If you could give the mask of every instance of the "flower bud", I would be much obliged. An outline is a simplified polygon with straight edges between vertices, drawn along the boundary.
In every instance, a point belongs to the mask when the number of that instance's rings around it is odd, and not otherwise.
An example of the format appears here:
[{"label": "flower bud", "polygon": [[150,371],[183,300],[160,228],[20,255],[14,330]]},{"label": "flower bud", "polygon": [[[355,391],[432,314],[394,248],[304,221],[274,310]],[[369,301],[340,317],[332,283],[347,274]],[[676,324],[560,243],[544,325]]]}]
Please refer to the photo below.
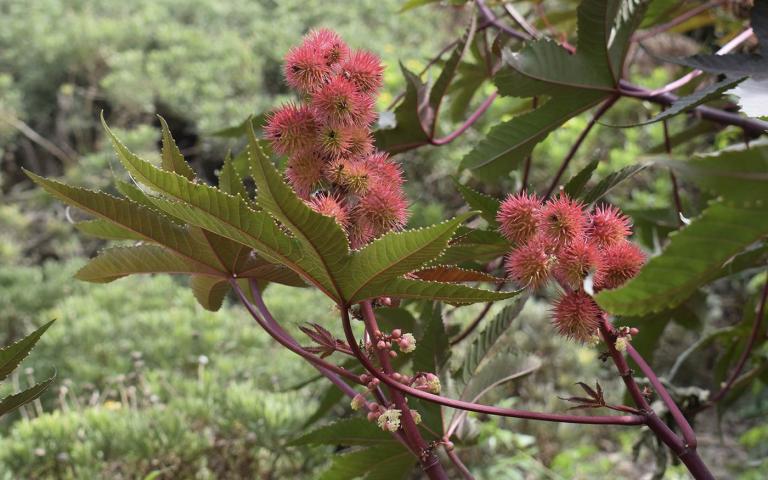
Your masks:
[{"label": "flower bud", "polygon": [[397,431],[400,427],[400,423],[401,411],[397,409],[388,409],[379,415],[377,421],[378,427],[385,431],[392,432]]},{"label": "flower bud", "polygon": [[356,411],[360,409],[365,406],[366,402],[365,397],[361,394],[356,394],[351,401],[350,405],[352,409],[352,410]]}]

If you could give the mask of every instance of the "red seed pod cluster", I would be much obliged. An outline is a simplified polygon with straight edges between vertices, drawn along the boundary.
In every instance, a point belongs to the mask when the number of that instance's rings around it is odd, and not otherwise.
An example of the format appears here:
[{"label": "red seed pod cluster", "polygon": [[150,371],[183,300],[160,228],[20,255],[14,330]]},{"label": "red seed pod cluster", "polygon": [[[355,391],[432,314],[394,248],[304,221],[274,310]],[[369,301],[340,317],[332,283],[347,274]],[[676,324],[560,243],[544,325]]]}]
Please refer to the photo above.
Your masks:
[{"label": "red seed pod cluster", "polygon": [[645,260],[645,254],[627,238],[631,233],[631,225],[628,218],[613,206],[599,206],[591,211],[583,204],[563,193],[545,202],[533,194],[519,193],[507,197],[500,207],[497,217],[500,232],[516,246],[506,258],[506,269],[510,278],[518,284],[536,290],[553,280],[560,284],[565,292],[554,304],[554,325],[563,336],[586,342],[596,332],[602,312],[589,294],[584,291],[584,280],[592,273],[594,291],[619,287],[638,273]]},{"label": "red seed pod cluster", "polygon": [[352,248],[359,248],[385,232],[404,226],[408,215],[407,201],[402,188],[402,170],[387,155],[374,149],[371,127],[376,118],[375,101],[382,83],[383,66],[375,54],[365,51],[352,51],[336,33],[325,28],[308,33],[300,45],[290,50],[285,58],[284,72],[287,83],[299,93],[302,102],[285,104],[270,115],[264,131],[275,151],[288,157],[286,176],[293,189],[316,211],[334,217],[347,232]]}]

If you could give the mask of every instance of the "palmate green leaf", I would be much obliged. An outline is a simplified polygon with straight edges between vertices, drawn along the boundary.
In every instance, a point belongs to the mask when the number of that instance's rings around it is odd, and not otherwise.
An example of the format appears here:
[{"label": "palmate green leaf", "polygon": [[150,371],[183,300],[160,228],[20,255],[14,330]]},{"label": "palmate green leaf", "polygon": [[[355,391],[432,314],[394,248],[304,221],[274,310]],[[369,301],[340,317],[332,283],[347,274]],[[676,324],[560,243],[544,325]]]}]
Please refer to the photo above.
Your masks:
[{"label": "palmate green leaf", "polygon": [[608,193],[612,189],[646,168],[650,164],[635,164],[621,169],[608,175],[595,186],[581,195],[580,198],[585,204],[590,205],[595,203]]},{"label": "palmate green leaf", "polygon": [[373,283],[367,288],[358,292],[356,298],[362,300],[382,296],[388,296],[406,299],[414,299],[442,301],[454,305],[465,305],[482,302],[487,302],[503,300],[517,295],[519,291],[499,292],[473,288],[462,285],[398,278],[381,283]]},{"label": "palmate green leaf", "polygon": [[689,95],[677,99],[671,106],[660,113],[645,121],[637,123],[618,125],[607,125],[612,127],[625,128],[647,125],[668,119],[676,115],[689,111],[698,106],[707,102],[721,98],[725,92],[742,82],[746,77],[735,79],[725,79],[710,85]]},{"label": "palmate green leaf", "polygon": [[604,92],[594,91],[584,91],[553,98],[537,109],[521,115],[493,127],[486,137],[479,143],[462,159],[461,168],[472,170],[473,174],[484,179],[494,180],[505,175],[517,166],[549,133],[572,117],[596,105],[606,97]]},{"label": "palmate green leaf", "polygon": [[728,205],[719,201],[710,204],[701,215],[680,231],[670,234],[670,243],[660,255],[651,259],[636,277],[618,289],[602,291],[595,297],[600,306],[611,313],[619,315],[642,315],[662,310],[679,304],[720,271],[729,259],[768,234],[768,206],[755,207]]},{"label": "palmate green leaf", "polygon": [[228,154],[223,163],[223,165],[219,174],[219,181],[218,185],[219,189],[234,196],[238,195],[247,200],[249,197],[241,177],[236,170],[234,166],[232,157]]},{"label": "palmate green leaf", "polygon": [[375,137],[377,148],[393,154],[421,145],[428,143],[429,138],[419,116],[419,109],[429,105],[426,96],[429,88],[418,77],[401,64],[401,69],[406,82],[406,91],[403,100],[394,111],[395,123],[394,128],[385,128],[375,131]]},{"label": "palmate green leaf", "polygon": [[499,312],[483,331],[478,334],[473,341],[468,350],[461,368],[455,373],[465,384],[469,382],[473,375],[477,373],[478,369],[483,362],[492,351],[494,347],[507,331],[523,309],[528,297],[525,295],[515,300],[515,303],[506,306],[503,310]]},{"label": "palmate green leaf", "polygon": [[478,282],[490,282],[499,283],[505,280],[481,271],[462,268],[454,265],[440,265],[422,269],[417,271],[411,272],[412,276],[421,280],[451,283]]},{"label": "palmate green leaf", "polygon": [[585,186],[590,179],[594,171],[597,167],[599,163],[599,159],[595,159],[587,165],[573,177],[572,177],[564,187],[564,192],[572,198],[578,198],[583,191]]},{"label": "palmate green leaf", "polygon": [[113,223],[102,219],[96,219],[77,222],[74,227],[84,234],[107,240],[143,240],[142,236],[134,233]]},{"label": "palmate green leaf", "polygon": [[230,288],[228,280],[221,277],[213,277],[209,276],[193,275],[190,281],[190,286],[197,301],[202,307],[210,311],[218,311],[222,306],[224,299]]},{"label": "palmate green leaf", "polygon": [[40,338],[56,320],[52,320],[37,329],[28,335],[14,343],[0,349],[0,381],[4,380],[27,356],[32,349],[36,344]]},{"label": "palmate green leaf", "polygon": [[40,177],[30,172],[24,171],[30,178],[50,194],[69,204],[101,218],[129,231],[145,240],[159,244],[169,249],[202,267],[218,268],[219,264],[208,249],[191,236],[187,230],[169,221],[166,217],[128,200],[115,197],[102,192],[97,192],[70,186],[51,180]]},{"label": "palmate green leaf", "polygon": [[482,230],[460,229],[451,245],[446,250],[441,257],[437,259],[436,263],[447,265],[460,264],[467,262],[486,262],[508,253],[511,248],[511,244],[498,231]]},{"label": "palmate green leaf", "polygon": [[642,23],[649,6],[654,1],[650,0],[622,0],[618,2],[613,2],[612,8],[617,10],[616,14],[611,13],[614,17],[614,22],[612,30],[609,37],[608,46],[609,59],[612,66],[615,77],[620,78],[632,35]]},{"label": "palmate green leaf", "polygon": [[281,231],[267,213],[255,211],[249,207],[244,199],[227,194],[207,185],[194,183],[184,177],[174,173],[161,170],[130,152],[112,133],[104,122],[105,131],[110,135],[121,162],[135,178],[151,188],[179,201],[171,201],[158,197],[151,197],[151,201],[159,208],[171,215],[185,222],[252,248],[266,259],[286,266],[317,286],[333,298],[327,286],[308,273],[315,268],[314,262],[308,261],[298,242]]},{"label": "palmate green leaf", "polygon": [[55,375],[48,379],[33,386],[26,390],[6,397],[0,400],[0,416],[4,415],[23,405],[28,403],[36,399],[48,388],[55,378]]},{"label": "palmate green leaf", "polygon": [[127,247],[114,247],[102,251],[86,265],[78,271],[74,277],[82,281],[101,283],[107,283],[132,274],[160,273],[179,274],[196,274],[221,278],[223,273],[219,270],[192,262],[180,256],[165,248],[154,245],[139,245]]},{"label": "palmate green leaf", "polygon": [[477,191],[469,187],[458,182],[455,178],[454,181],[460,193],[469,206],[474,210],[479,211],[481,216],[489,224],[489,228],[494,229],[498,227],[496,216],[501,204],[499,200],[483,193]]},{"label": "palmate green leaf", "polygon": [[445,222],[425,228],[400,232],[391,232],[374,241],[360,250],[353,253],[341,276],[344,297],[352,303],[372,296],[378,296],[372,286],[385,284],[419,268],[440,255],[445,249],[459,225],[475,213],[470,212]]},{"label": "palmate green leaf", "polygon": [[159,210],[153,202],[149,195],[141,189],[135,185],[121,180],[115,180],[115,188],[126,198],[142,206],[155,211]]},{"label": "palmate green leaf", "polygon": [[336,421],[321,427],[303,435],[289,442],[288,446],[311,445],[333,445],[356,446],[367,446],[393,443],[395,441],[392,436],[384,432],[374,423],[369,421],[361,416],[357,416]]},{"label": "palmate green leaf", "polygon": [[[352,282],[366,282],[365,276],[351,278],[349,283],[341,284],[339,280],[347,269],[349,253],[347,237],[339,223],[332,217],[320,214],[308,206],[284,181],[275,167],[262,151],[252,129],[249,134],[249,150],[251,173],[258,189],[257,202],[263,209],[271,214],[295,235],[305,253],[304,264],[308,274],[327,289],[337,301],[355,298],[351,292]],[[356,267],[351,267],[353,272],[357,272]]]},{"label": "palmate green leaf", "polygon": [[470,23],[466,31],[456,44],[451,55],[446,62],[441,72],[430,91],[429,99],[429,103],[433,111],[433,123],[438,116],[441,104],[450,87],[462,59],[470,49],[473,41],[476,30],[477,16],[472,16]]},{"label": "palmate green leaf", "polygon": [[333,458],[331,465],[319,478],[319,480],[350,480],[360,478],[371,480],[395,480],[402,479],[412,470],[416,463],[416,458],[398,442],[390,444],[383,445],[336,454]]},{"label": "palmate green leaf", "polygon": [[726,203],[753,204],[760,202],[768,202],[768,145],[763,144],[753,146],[749,148],[737,147],[708,155],[699,155],[688,161],[668,161],[664,162],[684,176],[694,181],[701,187],[715,194],[723,196]]},{"label": "palmate green leaf", "polygon": [[161,124],[162,134],[162,153],[161,151],[162,168],[168,171],[174,172],[185,177],[190,180],[195,179],[195,173],[191,168],[184,158],[177,145],[172,135],[164,118],[158,115],[159,120]]}]

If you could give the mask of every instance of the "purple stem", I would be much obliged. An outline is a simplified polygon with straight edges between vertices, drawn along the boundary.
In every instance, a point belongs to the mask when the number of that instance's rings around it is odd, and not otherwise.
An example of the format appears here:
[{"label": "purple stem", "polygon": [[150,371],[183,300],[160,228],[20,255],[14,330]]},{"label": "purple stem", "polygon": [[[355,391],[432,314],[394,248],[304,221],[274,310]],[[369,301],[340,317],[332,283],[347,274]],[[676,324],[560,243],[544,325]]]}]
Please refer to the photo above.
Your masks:
[{"label": "purple stem", "polygon": [[501,22],[498,19],[495,15],[485,4],[484,0],[476,0],[477,7],[484,18],[494,26],[514,38],[521,40],[527,40],[531,38],[528,34],[522,32],[512,28]]},{"label": "purple stem", "polygon": [[644,417],[635,415],[619,416],[584,416],[560,414],[552,414],[510,409],[490,406],[453,399],[429,393],[401,384],[387,375],[383,374],[376,368],[359,348],[352,329],[348,312],[342,308],[342,322],[346,338],[355,355],[369,373],[390,387],[406,394],[428,401],[457,409],[502,416],[552,422],[600,425],[617,425],[628,426],[645,424],[646,420]]},{"label": "purple stem", "polygon": [[683,442],[656,414],[650,406],[647,400],[635,381],[631,370],[625,358],[615,347],[616,336],[611,325],[603,318],[600,325],[600,330],[605,343],[621,377],[630,395],[638,408],[644,413],[646,425],[653,431],[657,438],[666,444],[686,466],[696,480],[714,480],[713,476],[701,459],[695,448],[688,448]]},{"label": "purple stem", "polygon": [[447,447],[444,449],[448,457],[461,474],[464,480],[475,480],[475,478],[466,466],[461,460],[458,456],[454,448]]},{"label": "purple stem", "polygon": [[470,115],[460,127],[451,133],[441,138],[434,138],[430,139],[429,143],[438,146],[444,145],[453,141],[468,129],[486,112],[498,95],[498,92],[495,92],[487,98],[483,102],[472,115]]},{"label": "purple stem", "polygon": [[723,387],[707,402],[707,407],[713,405],[723,398],[731,389],[739,377],[755,345],[761,329],[763,320],[765,313],[766,302],[768,301],[768,276],[763,289],[761,298],[751,332],[747,345],[741,354],[736,366],[731,372]]},{"label": "purple stem", "polygon": [[648,379],[655,390],[669,410],[672,416],[682,433],[685,442],[685,446],[692,449],[697,447],[697,440],[694,431],[681,411],[648,363],[644,359],[629,343],[627,347],[627,352],[643,373]]},{"label": "purple stem", "polygon": [[[398,390],[390,388],[390,394],[396,406],[401,412],[401,423],[406,437],[420,458],[423,469],[431,478],[442,479],[447,477],[435,454],[428,449],[412,416],[404,396]],[[376,337],[374,333],[380,331],[370,301],[365,301],[360,304],[366,329],[377,354],[383,370],[388,378],[394,373],[388,352],[375,347]]]},{"label": "purple stem", "polygon": [[[275,328],[276,323],[272,317],[262,316],[258,310],[248,300],[235,279],[231,279],[230,283],[240,300],[252,316],[266,332],[282,345],[307,360],[320,370],[325,376],[328,373],[333,373],[333,377],[328,377],[331,381],[348,394],[351,392],[353,397],[356,393],[337,376],[341,376],[359,384],[360,380],[358,376],[342,368],[324,361],[316,356],[300,347],[297,342],[284,331],[279,325]],[[342,388],[337,381],[346,386]],[[260,300],[260,295],[256,295],[255,298]]]}]

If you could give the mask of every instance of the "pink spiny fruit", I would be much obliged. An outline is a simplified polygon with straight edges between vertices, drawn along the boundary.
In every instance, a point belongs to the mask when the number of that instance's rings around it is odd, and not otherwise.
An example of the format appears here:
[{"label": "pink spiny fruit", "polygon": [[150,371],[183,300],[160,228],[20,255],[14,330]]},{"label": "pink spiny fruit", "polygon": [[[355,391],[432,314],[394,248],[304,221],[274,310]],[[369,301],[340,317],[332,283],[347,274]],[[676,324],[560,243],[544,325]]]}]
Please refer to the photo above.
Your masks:
[{"label": "pink spiny fruit", "polygon": [[355,126],[351,126],[347,131],[350,144],[349,147],[349,154],[354,157],[364,157],[371,154],[373,151],[373,140],[370,131],[367,127]]},{"label": "pink spiny fruit", "polygon": [[351,143],[348,132],[342,128],[336,128],[329,126],[324,126],[319,131],[317,138],[317,147],[323,155],[330,159],[336,159],[348,156]]},{"label": "pink spiny fruit", "polygon": [[379,182],[383,182],[393,186],[401,186],[403,183],[402,171],[399,165],[391,161],[389,155],[385,152],[376,151],[365,159],[374,181]]},{"label": "pink spiny fruit", "polygon": [[505,268],[509,276],[521,286],[528,287],[535,290],[543,286],[549,278],[554,264],[554,258],[551,252],[551,248],[547,239],[537,236],[521,246],[511,251],[506,260]]},{"label": "pink spiny fruit", "polygon": [[584,237],[579,237],[560,250],[557,254],[557,264],[554,271],[555,277],[560,281],[575,289],[579,289],[584,279],[598,264],[600,257],[597,248]]},{"label": "pink spiny fruit", "polygon": [[300,106],[288,103],[269,115],[265,129],[266,138],[270,140],[275,151],[284,155],[295,155],[304,153],[313,147],[318,129],[317,121],[311,109],[306,106]]},{"label": "pink spiny fruit", "polygon": [[347,58],[342,67],[342,74],[354,84],[361,93],[368,94],[372,94],[382,86],[382,77],[384,69],[378,56],[370,52],[362,50],[356,50]]},{"label": "pink spiny fruit", "polygon": [[363,215],[374,228],[375,235],[379,235],[391,229],[398,229],[405,225],[408,216],[407,207],[407,201],[401,189],[396,186],[380,183],[375,183],[370,186],[369,190],[360,200],[358,207]]},{"label": "pink spiny fruit", "polygon": [[371,172],[369,167],[361,160],[353,160],[351,161],[345,161],[343,172],[341,176],[339,184],[351,192],[358,195],[363,195],[367,193],[371,184]]},{"label": "pink spiny fruit", "polygon": [[582,291],[572,291],[565,294],[558,299],[554,305],[553,314],[553,323],[559,334],[568,338],[581,342],[585,342],[589,341],[598,329],[600,321],[601,311],[599,307],[589,295]]},{"label": "pink spiny fruit", "polygon": [[329,79],[332,73],[332,69],[327,63],[322,53],[316,49],[314,45],[306,42],[299,46],[292,48],[285,57],[284,66],[284,75],[289,86],[302,93],[311,93],[325,84]]},{"label": "pink spiny fruit", "polygon": [[636,245],[631,242],[626,240],[621,241],[606,248],[601,254],[600,261],[594,279],[594,286],[596,290],[617,288],[636,275],[640,270],[645,260],[645,255]]},{"label": "pink spiny fruit", "polygon": [[340,199],[335,196],[325,193],[321,193],[311,198],[309,202],[310,206],[317,212],[327,216],[333,217],[340,226],[345,227],[349,224],[349,212]]},{"label": "pink spiny fruit", "polygon": [[327,84],[313,93],[311,102],[318,116],[329,125],[336,127],[367,126],[376,118],[372,98],[360,94],[352,83],[342,77],[334,77]]},{"label": "pink spiny fruit", "polygon": [[587,233],[591,240],[601,247],[606,247],[618,243],[622,241],[631,234],[631,224],[629,219],[616,208],[612,206],[599,206],[591,213],[587,229]]},{"label": "pink spiny fruit", "polygon": [[375,236],[375,228],[363,217],[359,213],[359,209],[356,209],[353,213],[348,226],[347,231],[350,243],[350,247],[353,249],[357,249],[361,248],[370,242]]},{"label": "pink spiny fruit", "polygon": [[306,35],[304,43],[312,48],[319,53],[321,57],[325,60],[326,65],[331,66],[344,61],[349,57],[349,49],[347,45],[338,34],[328,29],[321,28],[312,30]]},{"label": "pink spiny fruit", "polygon": [[286,172],[286,177],[288,181],[299,196],[305,199],[309,198],[317,185],[322,180],[323,168],[323,164],[321,160],[311,153],[292,157],[288,160]]},{"label": "pink spiny fruit", "polygon": [[541,200],[537,197],[535,193],[529,195],[526,191],[521,193],[510,195],[502,202],[496,217],[499,224],[499,231],[509,240],[520,246],[533,237],[537,230],[538,224],[539,213],[541,206]]},{"label": "pink spiny fruit", "polygon": [[586,216],[583,210],[584,206],[580,203],[569,198],[567,194],[561,193],[557,198],[551,199],[546,203],[540,211],[540,232],[558,248],[582,235],[586,226]]}]

